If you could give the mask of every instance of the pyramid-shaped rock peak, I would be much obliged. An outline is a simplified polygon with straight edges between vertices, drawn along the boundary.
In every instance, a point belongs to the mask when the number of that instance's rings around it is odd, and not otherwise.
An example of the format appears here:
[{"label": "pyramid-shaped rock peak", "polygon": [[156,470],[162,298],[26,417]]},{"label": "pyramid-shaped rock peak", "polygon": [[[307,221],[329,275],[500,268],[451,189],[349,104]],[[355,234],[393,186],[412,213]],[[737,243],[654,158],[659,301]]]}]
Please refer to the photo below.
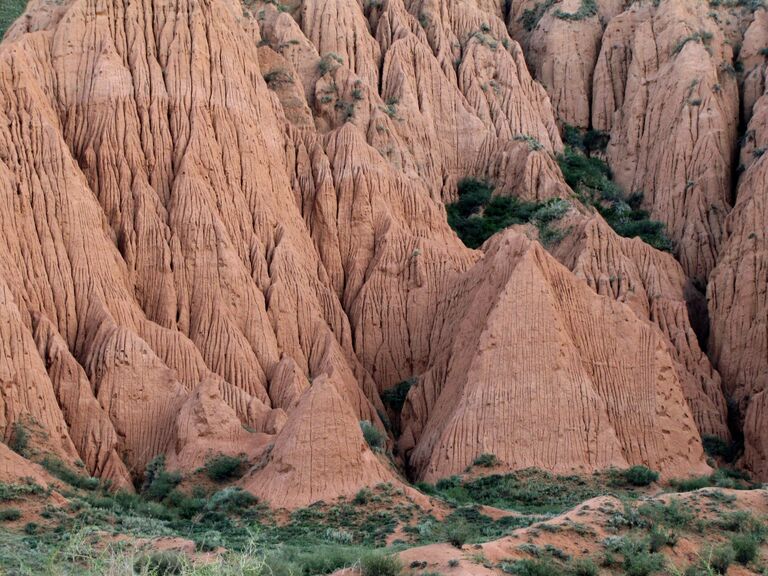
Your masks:
[{"label": "pyramid-shaped rock peak", "polygon": [[[237,457],[242,455],[253,458],[261,452],[271,439],[270,434],[251,432],[245,429],[235,410],[228,405],[223,398],[220,382],[210,378],[203,381],[187,399],[180,409],[175,422],[173,443],[169,450],[168,467],[186,472],[192,472],[199,468],[212,458],[222,455]],[[271,421],[283,421],[284,415],[281,410],[275,410],[281,415],[272,415],[268,409],[263,416],[265,420],[264,427]]]},{"label": "pyramid-shaped rock peak", "polygon": [[700,439],[664,336],[655,326],[638,318],[628,307],[594,293],[587,285],[575,278],[539,245],[510,230],[487,245],[485,258],[458,280],[439,308],[442,317],[449,320],[441,326],[433,366],[408,397],[405,440],[415,442],[411,460],[419,477],[429,481],[461,471],[482,453],[493,453],[509,469],[539,467],[560,472],[587,471],[642,463],[675,476],[690,470],[707,471]]},{"label": "pyramid-shaped rock peak", "polygon": [[360,423],[352,410],[339,393],[331,379],[323,375],[314,380],[290,414],[286,425],[278,435],[263,467],[251,471],[243,481],[243,487],[275,507],[284,508],[303,507],[318,501],[330,501],[339,496],[352,496],[362,488],[385,482],[397,482],[396,476],[384,459],[370,450],[363,436]]},{"label": "pyramid-shaped rock peak", "polygon": [[[432,480],[464,470],[479,454],[493,452],[507,470],[531,466],[566,472],[645,463],[668,477],[704,473],[702,438],[746,439],[741,465],[768,479],[768,351],[766,251],[768,116],[764,46],[768,45],[768,10],[693,0],[558,2],[479,0],[293,0],[287,3],[228,0],[32,0],[0,44],[0,440],[12,447],[26,434],[34,462],[50,454],[129,491],[153,458],[165,453],[168,465],[189,474],[213,454],[246,455],[254,465],[243,486],[275,506],[292,508],[352,494],[361,487],[406,476]],[[492,184],[495,204],[516,211],[479,251],[467,248],[448,223],[467,179]],[[559,154],[576,156],[611,179],[609,195],[595,202]],[[359,429],[363,420],[384,432],[396,464],[369,449]],[[672,247],[664,254],[640,239],[656,222],[664,222]],[[387,393],[404,382],[415,382],[401,411]],[[36,464],[5,449],[0,458],[25,469]],[[555,200],[568,212],[549,223],[545,203]]]}]

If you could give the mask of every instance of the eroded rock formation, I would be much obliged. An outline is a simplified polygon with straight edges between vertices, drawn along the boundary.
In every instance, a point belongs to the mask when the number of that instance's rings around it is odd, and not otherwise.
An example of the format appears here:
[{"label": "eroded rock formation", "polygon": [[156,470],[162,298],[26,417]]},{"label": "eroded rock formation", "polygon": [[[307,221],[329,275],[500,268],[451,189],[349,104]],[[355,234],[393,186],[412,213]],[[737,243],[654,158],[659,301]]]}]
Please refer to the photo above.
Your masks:
[{"label": "eroded rock formation", "polygon": [[[532,27],[522,21],[537,3],[457,0],[296,1],[284,6],[262,1],[120,0],[33,0],[0,47],[0,437],[12,446],[20,428],[28,432],[32,460],[48,453],[129,490],[155,456],[166,453],[169,466],[189,473],[219,452],[259,460],[242,485],[275,506],[294,507],[353,493],[366,484],[397,480],[398,470],[365,445],[358,421],[367,420],[384,434],[387,414],[379,394],[410,378],[418,378],[401,417],[404,469],[430,481],[462,469],[482,452],[494,452],[507,467],[538,466],[563,472],[644,463],[671,477],[705,471],[700,434],[730,438],[722,388],[743,407],[749,467],[763,472],[763,351],[765,275],[759,264],[761,212],[764,66],[759,59],[765,15],[760,11],[727,30],[694,0],[632,3],[605,0],[582,19],[579,1],[550,2]],[[644,190],[646,208],[668,225],[680,263],[639,241],[620,238],[575,198],[557,166],[565,123],[610,133],[606,156],[626,193]],[[574,208],[560,225],[565,239],[544,248],[532,228],[503,232],[477,252],[465,247],[447,224],[445,208],[465,176],[492,180],[499,194],[531,201],[565,198]],[[729,38],[745,34],[742,112],[754,136],[741,155],[746,170],[730,217],[732,154],[736,145],[740,102]],[[715,268],[709,294],[711,364],[692,326],[706,326],[701,289]]]}]

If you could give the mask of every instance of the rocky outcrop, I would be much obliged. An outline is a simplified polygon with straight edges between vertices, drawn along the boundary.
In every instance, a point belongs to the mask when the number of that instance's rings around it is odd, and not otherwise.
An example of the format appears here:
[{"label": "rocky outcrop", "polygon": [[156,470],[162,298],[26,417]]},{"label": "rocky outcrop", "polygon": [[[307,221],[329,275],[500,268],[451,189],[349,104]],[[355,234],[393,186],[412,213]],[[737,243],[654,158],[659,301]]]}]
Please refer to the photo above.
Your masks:
[{"label": "rocky outcrop", "polygon": [[768,388],[768,236],[766,229],[768,214],[768,158],[761,153],[768,145],[768,96],[763,95],[756,103],[748,131],[752,136],[742,149],[741,162],[746,169],[739,182],[735,206],[727,220],[727,237],[708,287],[708,303],[712,323],[709,344],[709,349],[714,363],[722,374],[727,395],[731,398],[744,425],[745,452],[744,463],[762,478],[768,471],[766,456],[765,392]]},{"label": "rocky outcrop", "polygon": [[555,2],[536,0],[512,0],[509,15],[509,26],[514,38],[521,38],[535,77],[545,88],[550,96],[557,118],[561,125],[566,124],[586,129],[591,127],[591,115],[593,74],[600,50],[605,25],[629,3],[622,0],[600,0],[589,3],[578,0],[566,0]]},{"label": "rocky outcrop", "polygon": [[[236,412],[225,403],[218,382],[210,378],[202,382],[181,407],[174,423],[172,444],[168,449],[168,468],[187,472],[193,472],[204,465],[209,459],[220,455],[254,457],[261,453],[270,441],[271,436],[246,430]],[[285,421],[285,414],[280,410],[276,410],[267,417],[267,422],[272,424],[271,434],[277,433]]]},{"label": "rocky outcrop", "polygon": [[340,496],[352,496],[363,487],[396,480],[393,471],[368,448],[355,414],[338,393],[336,387],[328,377],[322,376],[313,382],[291,414],[290,420],[274,441],[274,445],[265,457],[265,461],[255,467],[242,481],[244,488],[267,501],[271,506],[281,508],[294,508],[306,506],[315,502],[332,500]]},{"label": "rocky outcrop", "polygon": [[724,223],[731,206],[732,157],[736,142],[739,112],[738,87],[732,64],[732,51],[714,20],[709,17],[707,5],[693,0],[663,1],[657,7],[650,3],[637,3],[608,23],[594,76],[592,127],[611,133],[607,156],[617,183],[628,192],[643,192],[645,204],[654,218],[663,221],[676,245],[676,253],[687,275],[704,285],[715,263],[724,235]]},{"label": "rocky outcrop", "polygon": [[768,36],[768,11],[764,9],[757,9],[754,14],[754,18],[745,33],[739,54],[739,62],[744,71],[741,103],[742,121],[745,125],[750,121],[754,107],[765,91],[766,64],[765,41]]},{"label": "rocky outcrop", "polygon": [[682,389],[700,433],[727,440],[731,437],[728,425],[728,411],[719,373],[714,369],[699,343],[699,339],[690,320],[690,313],[699,316],[706,305],[703,297],[684,274],[680,265],[672,256],[654,249],[638,239],[629,239],[618,236],[598,214],[586,215],[572,210],[558,226],[569,231],[564,238],[553,250],[553,254],[579,278],[583,278],[595,292],[627,304],[639,318],[653,322],[666,337]]},{"label": "rocky outcrop", "polygon": [[[48,452],[128,489],[154,457],[165,452],[169,466],[190,473],[215,454],[245,455],[256,464],[242,485],[275,506],[292,508],[353,493],[369,483],[398,481],[392,464],[366,447],[358,423],[364,419],[384,431],[382,392],[411,377],[420,380],[406,403],[400,445],[419,477],[433,479],[462,469],[481,452],[495,452],[506,467],[539,466],[560,472],[644,463],[672,476],[704,471],[698,430],[728,439],[719,377],[704,355],[691,326],[701,297],[686,276],[704,282],[722,242],[738,104],[735,80],[729,75],[730,49],[694,0],[625,6],[618,0],[600,1],[597,14],[569,18],[581,5],[567,0],[551,5],[533,29],[520,31],[517,24],[531,2],[432,0],[250,2],[171,0],[68,0],[55,4],[34,0],[0,47],[0,434],[11,444],[19,424],[30,423],[32,458]],[[653,215],[669,223],[683,266],[636,240],[619,239],[599,218],[574,209],[565,241],[548,247],[561,265],[538,244],[510,230],[477,251],[467,249],[448,226],[444,204],[455,199],[460,178],[491,179],[498,194],[539,202],[559,197],[578,203],[562,177],[555,155],[563,149],[557,121],[611,131],[608,159],[627,192],[643,189]],[[714,348],[732,391],[755,360],[729,369],[729,319],[746,313],[718,280],[710,291]],[[755,18],[744,60],[755,61],[761,22]],[[746,249],[728,241],[718,275]],[[761,147],[759,102],[753,115],[755,152]],[[747,187],[751,176],[760,163],[745,160]],[[743,393],[745,407],[761,390]],[[728,220],[736,240],[738,216]]]},{"label": "rocky outcrop", "polygon": [[403,417],[402,449],[412,452],[410,459],[418,478],[430,481],[464,470],[481,453],[493,453],[508,469],[538,467],[565,473],[644,464],[673,476],[707,469],[698,432],[692,417],[665,338],[657,328],[611,298],[599,296],[549,256],[539,244],[509,230],[488,243],[483,260],[458,279],[440,302],[432,367],[409,393]]}]

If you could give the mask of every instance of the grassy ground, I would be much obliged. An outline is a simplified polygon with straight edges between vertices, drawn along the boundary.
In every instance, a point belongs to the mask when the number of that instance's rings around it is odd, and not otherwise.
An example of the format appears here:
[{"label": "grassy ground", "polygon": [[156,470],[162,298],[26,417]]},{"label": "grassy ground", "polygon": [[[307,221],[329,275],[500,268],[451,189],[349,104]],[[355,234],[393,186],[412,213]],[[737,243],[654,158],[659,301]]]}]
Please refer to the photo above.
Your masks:
[{"label": "grassy ground", "polygon": [[0,38],[2,38],[8,28],[22,13],[27,4],[27,0],[0,0]]},{"label": "grassy ground", "polygon": [[[0,484],[0,576],[92,574],[132,574],[130,567],[138,561],[140,574],[262,574],[266,569],[271,576],[309,576],[328,574],[341,567],[381,562],[386,565],[386,554],[431,543],[481,544],[543,522],[595,496],[611,494],[629,507],[639,506],[639,498],[658,491],[655,473],[643,467],[584,476],[559,476],[535,469],[511,473],[495,473],[496,461],[492,455],[486,455],[462,475],[444,479],[434,485],[420,484],[416,487],[432,497],[432,509],[418,506],[404,491],[386,483],[362,490],[352,498],[317,503],[297,511],[276,513],[247,493],[228,484],[244,469],[232,462],[215,462],[187,478],[166,470],[161,459],[149,466],[140,494],[113,493],[97,481],[55,459],[45,458],[41,463],[61,482],[55,493],[30,483]],[[681,481],[668,488],[693,491],[709,484],[733,489],[751,487],[740,475],[721,470],[711,476]],[[662,509],[646,508],[642,513],[627,515],[633,528],[645,529],[639,516],[655,517],[654,524],[664,526],[671,514]],[[184,546],[188,554],[157,553],[160,541]],[[205,572],[213,560],[219,572]],[[154,572],[148,570],[154,564],[163,565]],[[363,576],[396,576],[392,574],[367,574]]]}]

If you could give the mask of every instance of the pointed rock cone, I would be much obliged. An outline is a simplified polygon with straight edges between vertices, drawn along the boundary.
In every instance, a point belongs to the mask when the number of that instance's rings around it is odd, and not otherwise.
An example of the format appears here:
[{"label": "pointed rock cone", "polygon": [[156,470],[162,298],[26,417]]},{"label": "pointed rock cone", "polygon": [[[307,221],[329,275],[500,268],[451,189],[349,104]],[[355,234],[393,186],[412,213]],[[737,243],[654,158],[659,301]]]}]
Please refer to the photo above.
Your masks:
[{"label": "pointed rock cone", "polygon": [[288,421],[278,436],[266,464],[260,469],[252,470],[244,480],[244,488],[266,501],[274,508],[298,508],[321,500],[330,501],[342,496],[352,496],[362,488],[384,482],[396,482],[395,475],[369,448],[362,434],[359,422],[351,408],[342,398],[329,377],[322,375],[316,379],[290,414]]}]

